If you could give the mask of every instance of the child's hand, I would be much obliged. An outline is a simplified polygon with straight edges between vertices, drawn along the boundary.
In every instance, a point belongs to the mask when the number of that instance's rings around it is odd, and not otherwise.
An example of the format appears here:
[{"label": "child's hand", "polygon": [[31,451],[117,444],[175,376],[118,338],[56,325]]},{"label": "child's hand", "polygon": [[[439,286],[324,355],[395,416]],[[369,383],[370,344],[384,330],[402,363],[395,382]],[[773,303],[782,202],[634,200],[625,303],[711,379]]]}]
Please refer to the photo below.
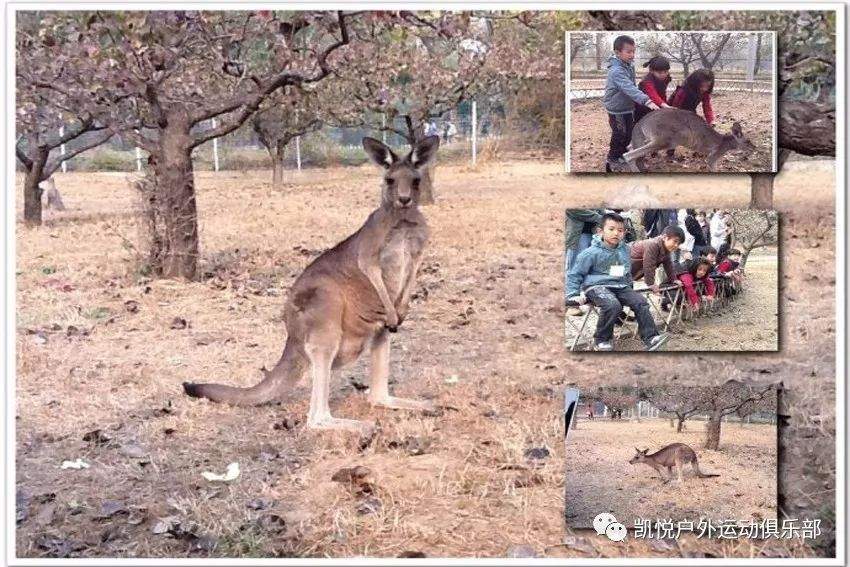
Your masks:
[{"label": "child's hand", "polygon": [[666,103],[662,103],[660,106],[660,108],[672,108],[671,106]]},{"label": "child's hand", "polygon": [[648,101],[650,102],[647,102],[646,106],[652,110],[658,110],[659,108],[659,106],[655,103],[652,101]]}]

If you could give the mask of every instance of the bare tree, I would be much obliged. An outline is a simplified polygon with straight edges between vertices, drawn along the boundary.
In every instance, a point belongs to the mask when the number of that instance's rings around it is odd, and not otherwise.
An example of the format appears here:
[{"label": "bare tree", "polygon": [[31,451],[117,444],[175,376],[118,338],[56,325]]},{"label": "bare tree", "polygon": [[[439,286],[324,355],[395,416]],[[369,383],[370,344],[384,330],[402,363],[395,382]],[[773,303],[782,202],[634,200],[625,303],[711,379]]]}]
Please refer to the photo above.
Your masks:
[{"label": "bare tree", "polygon": [[776,387],[772,384],[760,384],[732,379],[720,384],[701,387],[701,412],[707,413],[708,417],[704,447],[708,449],[719,450],[720,442],[722,421],[725,416],[734,414],[747,405],[760,402],[767,397],[772,397],[774,408],[776,401]]},{"label": "bare tree", "polygon": [[645,389],[644,393],[652,405],[662,411],[675,416],[676,420],[676,431],[681,433],[685,422],[688,418],[701,412],[702,406],[701,392],[699,386],[687,386],[676,384],[664,384]]},{"label": "bare tree", "polygon": [[744,267],[751,252],[758,248],[778,243],[778,216],[775,211],[757,210],[734,210],[731,214],[733,223],[735,246],[741,249],[742,255],[741,266]]}]

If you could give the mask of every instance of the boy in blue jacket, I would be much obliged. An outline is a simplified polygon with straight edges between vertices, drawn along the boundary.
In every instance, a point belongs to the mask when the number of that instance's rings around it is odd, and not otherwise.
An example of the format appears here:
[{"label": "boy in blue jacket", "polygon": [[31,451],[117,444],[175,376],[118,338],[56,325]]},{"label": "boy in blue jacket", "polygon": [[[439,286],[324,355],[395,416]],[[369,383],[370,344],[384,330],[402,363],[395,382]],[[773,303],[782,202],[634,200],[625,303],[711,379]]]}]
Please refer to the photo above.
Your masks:
[{"label": "boy in blue jacket", "polygon": [[616,171],[622,163],[622,156],[627,150],[630,143],[634,124],[634,114],[636,102],[655,111],[659,108],[648,96],[636,86],[636,74],[632,63],[635,57],[635,40],[629,36],[621,35],[614,39],[613,47],[615,54],[609,58],[605,89],[603,97],[603,104],[609,116],[609,122],[612,132],[606,164],[606,172]]},{"label": "boy in blue jacket", "polygon": [[630,307],[636,316],[640,336],[650,352],[656,350],[669,340],[669,335],[659,333],[646,298],[632,289],[630,252],[624,240],[625,232],[625,219],[618,214],[606,212],[601,221],[602,233],[594,236],[591,246],[580,253],[569,269],[567,280],[567,301],[582,304],[588,301],[599,308],[600,312],[594,337],[596,350],[613,351],[613,338],[614,328],[624,305]]}]

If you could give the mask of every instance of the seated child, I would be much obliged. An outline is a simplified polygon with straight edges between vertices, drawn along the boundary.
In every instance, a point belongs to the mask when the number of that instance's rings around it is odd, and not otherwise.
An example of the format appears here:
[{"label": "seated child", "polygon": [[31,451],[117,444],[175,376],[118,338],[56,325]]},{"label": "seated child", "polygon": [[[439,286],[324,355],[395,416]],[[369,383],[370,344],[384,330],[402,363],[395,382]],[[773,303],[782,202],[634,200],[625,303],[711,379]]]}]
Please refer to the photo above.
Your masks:
[{"label": "seated child", "polygon": [[732,289],[732,293],[737,293],[737,289],[745,277],[741,268],[741,251],[736,248],[732,248],[726,256],[714,269],[715,274],[731,279],[733,284]]},{"label": "seated child", "polygon": [[612,351],[614,327],[625,304],[635,313],[638,324],[639,333],[649,351],[657,350],[670,339],[668,335],[659,333],[645,297],[632,289],[631,262],[628,248],[625,243],[625,219],[616,213],[606,213],[601,219],[601,233],[593,237],[591,246],[580,253],[569,269],[567,280],[567,301],[582,304],[588,301],[599,308],[600,312],[594,337],[596,350]]},{"label": "seated child", "polygon": [[[715,287],[713,282],[710,277],[712,267],[712,263],[704,257],[702,258],[693,260],[683,265],[683,269],[677,276],[678,280],[682,282],[685,294],[690,304],[694,309],[699,308],[701,301],[713,301],[715,294]],[[701,297],[697,292],[697,283],[702,283],[705,292]]]}]

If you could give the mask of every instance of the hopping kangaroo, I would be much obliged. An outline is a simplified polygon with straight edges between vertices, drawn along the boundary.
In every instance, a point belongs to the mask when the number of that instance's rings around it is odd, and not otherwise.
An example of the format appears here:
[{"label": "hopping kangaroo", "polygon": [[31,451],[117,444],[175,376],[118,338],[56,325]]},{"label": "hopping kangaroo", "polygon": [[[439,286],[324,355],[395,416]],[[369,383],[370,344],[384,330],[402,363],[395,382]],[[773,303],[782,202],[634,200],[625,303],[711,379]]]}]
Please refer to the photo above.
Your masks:
[{"label": "hopping kangaroo", "polygon": [[[673,477],[672,468],[676,467],[679,481],[683,483],[683,466],[688,463],[692,463],[693,468],[697,477],[702,478],[719,477],[719,474],[706,474],[699,469],[698,460],[695,451],[688,445],[681,443],[672,443],[652,454],[647,454],[649,449],[643,450],[636,449],[636,454],[630,459],[629,464],[643,463],[652,467],[660,474],[664,483],[669,482]],[[667,473],[666,479],[663,471],[666,467]]]},{"label": "hopping kangaroo", "polygon": [[744,135],[740,123],[734,121],[730,134],[722,134],[716,131],[694,112],[672,108],[666,108],[650,112],[636,124],[633,130],[631,145],[632,149],[623,155],[624,160],[630,163],[633,171],[646,171],[644,156],[654,152],[671,149],[682,146],[706,156],[710,170],[715,172],[717,161],[726,153],[733,150],[739,150],[749,153],[756,148]]},{"label": "hopping kangaroo", "polygon": [[401,159],[387,146],[371,138],[362,139],[364,148],[371,159],[384,168],[381,204],[358,231],[315,259],[294,282],[284,309],[287,338],[281,358],[257,385],[245,389],[223,385],[183,383],[187,395],[238,405],[255,405],[281,398],[295,384],[308,374],[313,381],[307,425],[311,428],[361,430],[371,428],[369,423],[332,417],[328,404],[332,371],[353,363],[368,346],[371,354],[371,379],[369,399],[373,405],[403,409],[432,409],[433,403],[392,397],[388,388],[390,348],[390,333],[394,333],[405,318],[428,234],[426,220],[418,208],[420,178],[435,159],[440,137],[430,136],[419,141],[408,155]]}]

